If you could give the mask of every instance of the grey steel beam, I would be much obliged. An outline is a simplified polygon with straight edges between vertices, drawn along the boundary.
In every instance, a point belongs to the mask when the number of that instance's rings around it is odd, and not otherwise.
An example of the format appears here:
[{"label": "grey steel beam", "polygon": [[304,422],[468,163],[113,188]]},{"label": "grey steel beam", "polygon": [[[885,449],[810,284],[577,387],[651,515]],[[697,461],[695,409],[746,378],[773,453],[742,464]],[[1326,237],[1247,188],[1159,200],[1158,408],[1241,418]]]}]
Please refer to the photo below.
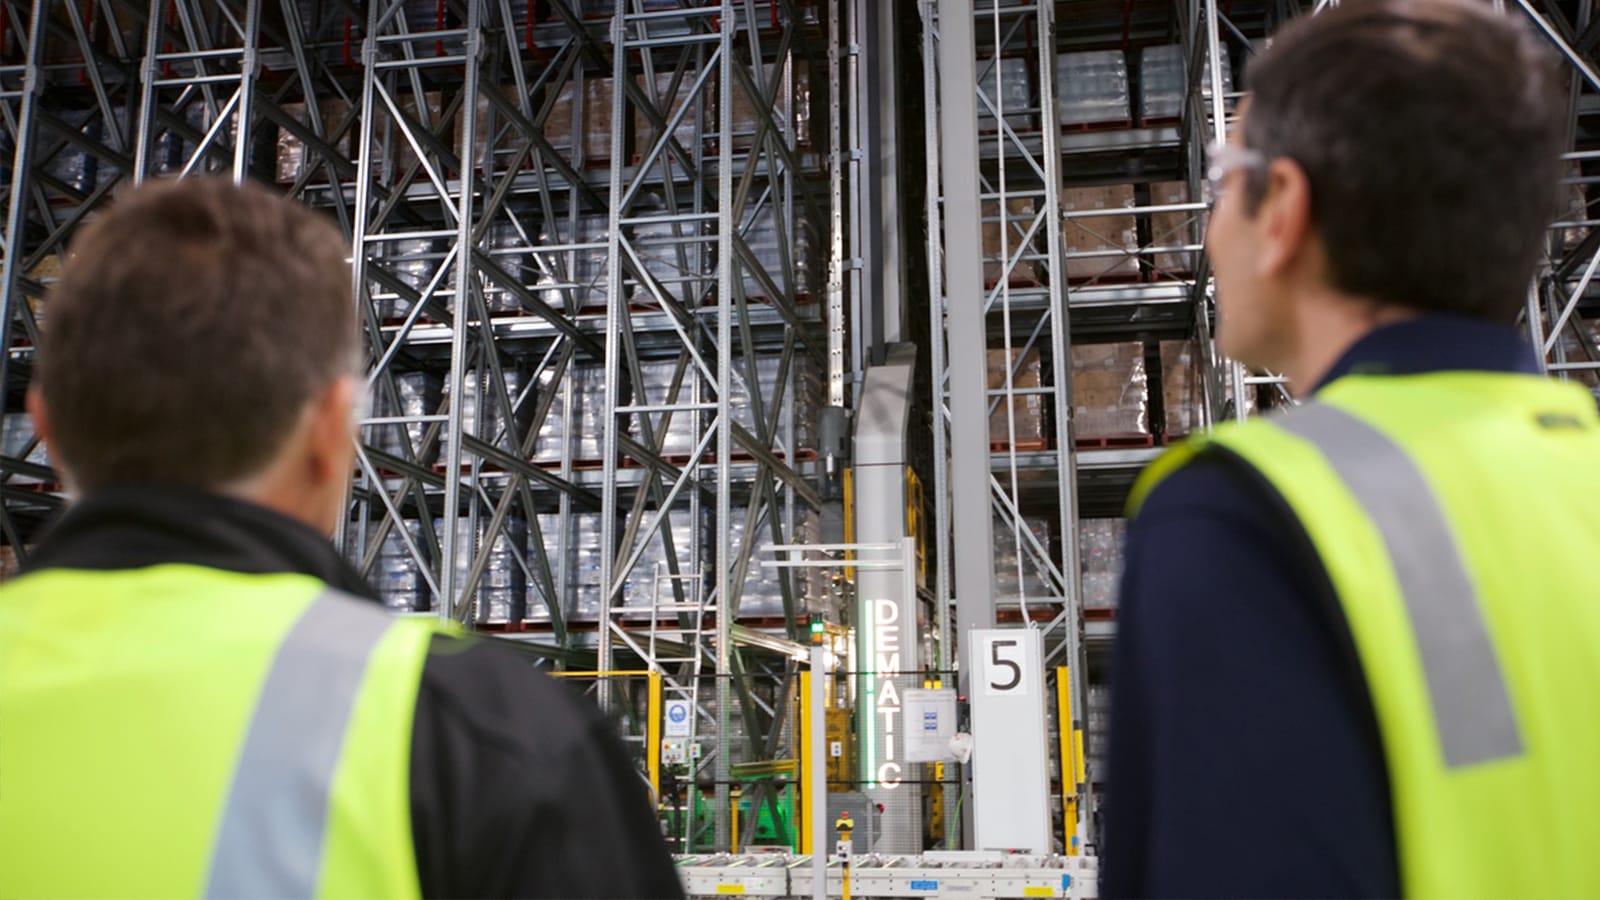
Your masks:
[{"label": "grey steel beam", "polygon": [[[941,180],[944,200],[944,239],[946,320],[951,426],[950,492],[952,513],[956,622],[958,636],[994,624],[993,539],[989,501],[989,453],[985,395],[987,379],[981,248],[976,101],[970,86],[976,84],[972,0],[939,0],[939,76],[942,82],[939,107]],[[964,690],[970,675],[963,669],[960,679]]]}]

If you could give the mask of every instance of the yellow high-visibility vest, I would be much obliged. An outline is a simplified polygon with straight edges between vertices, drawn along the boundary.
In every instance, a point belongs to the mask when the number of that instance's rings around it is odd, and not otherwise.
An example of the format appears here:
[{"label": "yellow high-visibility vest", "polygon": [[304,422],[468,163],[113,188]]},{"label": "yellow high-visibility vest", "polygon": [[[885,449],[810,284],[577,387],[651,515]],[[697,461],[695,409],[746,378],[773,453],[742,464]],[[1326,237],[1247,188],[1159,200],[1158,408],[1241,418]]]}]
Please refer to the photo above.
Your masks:
[{"label": "yellow high-visibility vest", "polygon": [[317,579],[296,574],[246,575],[175,563],[125,571],[45,570],[0,588],[0,897],[356,897],[415,897],[419,891],[410,815],[409,769],[414,708],[429,641],[441,629],[431,621],[394,618],[377,605],[335,592]]},{"label": "yellow high-visibility vest", "polygon": [[1600,681],[1600,421],[1593,396],[1582,387],[1527,375],[1469,372],[1340,377],[1299,408],[1216,430],[1158,459],[1136,485],[1129,509],[1134,511],[1157,483],[1203,449],[1230,453],[1257,471],[1284,497],[1322,558],[1350,626],[1379,724],[1390,781],[1402,887],[1408,897],[1594,897],[1600,894],[1600,708],[1594,697]]}]

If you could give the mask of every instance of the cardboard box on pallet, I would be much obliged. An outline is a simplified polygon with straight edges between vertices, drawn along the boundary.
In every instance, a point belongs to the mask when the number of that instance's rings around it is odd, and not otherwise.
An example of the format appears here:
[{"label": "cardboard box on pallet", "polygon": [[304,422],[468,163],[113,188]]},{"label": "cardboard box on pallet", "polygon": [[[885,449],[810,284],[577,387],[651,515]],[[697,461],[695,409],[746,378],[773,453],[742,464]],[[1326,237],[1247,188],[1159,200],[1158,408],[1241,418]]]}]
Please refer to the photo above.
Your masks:
[{"label": "cardboard box on pallet", "polygon": [[[1151,213],[1151,248],[1175,248],[1199,243],[1200,234],[1198,230],[1199,210]],[[1190,273],[1193,268],[1194,252],[1170,250],[1154,253],[1152,262],[1156,272],[1161,275],[1180,276]],[[1191,202],[1187,182],[1155,182],[1149,185],[1150,201],[1153,206],[1187,204]]]},{"label": "cardboard box on pallet", "polygon": [[[697,73],[685,71],[674,88],[675,73],[671,71],[657,71],[653,88],[642,75],[635,76],[636,82],[663,118],[664,123],[670,123],[675,115],[687,105],[699,103],[699,96],[692,92]],[[703,137],[710,129],[712,102],[706,102],[700,109],[691,108],[685,112],[672,133],[687,154],[695,154],[695,142]],[[642,155],[648,153],[658,139],[657,133],[642,107],[631,101],[626,105],[633,111],[636,146],[634,152]],[[700,93],[709,101],[715,96],[709,80]],[[609,115],[606,115],[605,133],[609,141]],[[697,121],[697,113],[706,117]]]},{"label": "cardboard box on pallet", "polygon": [[[291,184],[298,180],[308,167],[312,170],[310,181],[316,183],[326,183],[327,175],[322,156],[314,151],[308,155],[303,140],[288,129],[280,127],[278,131],[275,169],[277,181],[281,184]],[[352,135],[359,135],[359,123],[353,123],[341,134],[337,133],[348,115],[350,107],[345,101],[335,98],[318,98],[317,107],[321,135],[340,157],[354,161]],[[305,103],[291,103],[283,105],[282,110],[309,129],[315,130]]]},{"label": "cardboard box on pallet", "polygon": [[[1010,198],[1007,203],[1003,218],[999,200],[987,200],[982,203],[982,235],[985,286],[997,285],[1004,277],[1012,284],[1036,285],[1041,283],[1038,260],[1031,258],[1037,252],[1032,248],[1023,249],[1022,245],[1034,218],[1034,200],[1030,198]],[[1016,259],[1020,251],[1023,256],[1013,269],[1007,270],[1008,259]]]},{"label": "cardboard box on pallet", "polygon": [[[1226,360],[1222,360],[1221,375],[1223,387],[1223,408],[1217,412],[1219,421],[1225,419],[1230,420],[1234,418],[1234,392],[1230,368]],[[1262,412],[1258,400],[1262,393],[1262,385],[1246,384],[1244,390],[1244,409],[1246,416],[1253,416]],[[1246,378],[1256,375],[1246,368],[1245,373]],[[1268,403],[1272,402],[1269,396]]]},{"label": "cardboard box on pallet", "polygon": [[1073,346],[1072,351],[1072,376],[1074,419],[1074,436],[1078,439],[1149,435],[1147,382],[1143,343],[1131,342]]},{"label": "cardboard box on pallet", "polygon": [[[485,92],[494,89],[504,100],[506,105],[513,109],[520,109],[514,86],[507,84],[486,84],[482,85],[474,104],[474,162],[481,170],[492,157],[498,169],[508,167],[521,147],[520,129]],[[465,103],[461,103],[456,113],[450,147],[458,149],[464,124]],[[531,151],[523,161],[523,165],[530,165],[533,157]]]},{"label": "cardboard box on pallet", "polygon": [[[743,235],[757,262],[781,295],[792,293],[794,301],[814,300],[823,288],[823,264],[817,249],[822,243],[818,230],[801,210],[785,218],[783,239],[779,240],[778,213],[770,202],[750,219]],[[743,285],[747,298],[771,299],[772,291],[758,279],[747,263],[741,266]],[[784,270],[785,256],[793,267],[794,277],[791,283]]]},{"label": "cardboard box on pallet", "polygon": [[[1558,221],[1565,223],[1579,223],[1593,220],[1600,212],[1600,205],[1591,206],[1585,191],[1586,185],[1580,182],[1583,176],[1580,162],[1575,160],[1568,163],[1563,186],[1564,205]],[[1573,224],[1561,229],[1561,244],[1563,249],[1569,251],[1575,248],[1588,236],[1589,226]]]},{"label": "cardboard box on pallet", "polygon": [[[1600,350],[1600,319],[1586,319],[1574,314],[1560,333],[1557,346],[1561,354],[1559,358],[1568,364],[1586,364],[1600,362],[1600,354],[1591,355],[1590,345]],[[1566,377],[1588,387],[1600,395],[1600,369],[1583,368],[1564,371]],[[1576,332],[1581,329],[1587,341],[1581,340]],[[1560,364],[1557,357],[1552,357],[1552,364]]]},{"label": "cardboard box on pallet", "polygon": [[[577,155],[577,164],[604,165],[610,161],[612,154],[613,83],[612,78],[582,73],[576,81],[569,81],[559,86],[553,106],[544,123],[544,136],[556,151]],[[581,135],[581,148],[574,148],[574,130]],[[624,155],[631,155],[632,147],[625,144]]]},{"label": "cardboard box on pallet", "polygon": [[[1012,441],[1012,418],[1015,423],[1015,444],[1018,449],[1042,449],[1045,444],[1044,396],[1036,391],[1041,385],[1041,356],[1036,348],[1023,353],[1017,347],[1008,351],[1002,348],[987,350],[987,387],[990,393],[989,439],[992,445],[1010,445]],[[1013,391],[1035,391],[1031,393],[1014,394],[1008,399],[993,392],[1004,392],[1008,362],[1010,366]]]},{"label": "cardboard box on pallet", "polygon": [[[1063,220],[1063,235],[1068,255],[1083,253],[1108,254],[1067,259],[1067,270],[1070,278],[1079,281],[1107,278],[1135,277],[1139,274],[1136,220],[1131,208],[1135,205],[1133,187],[1130,183],[1106,186],[1064,189],[1061,196],[1061,207],[1064,214],[1097,210],[1128,209],[1126,214],[1068,218]],[[1122,255],[1109,255],[1118,250]]]},{"label": "cardboard box on pallet", "polygon": [[40,287],[36,291],[31,285],[23,284],[24,295],[30,311],[37,317],[42,317],[45,298],[52,287],[62,277],[62,254],[52,254],[43,258],[26,273],[26,281],[36,283]]},{"label": "cardboard box on pallet", "polygon": [[[448,125],[443,122],[444,103],[440,91],[427,91],[423,96],[426,115],[425,120],[418,106],[415,93],[407,89],[393,99],[407,121],[406,126],[420,145],[433,157],[432,143],[436,141],[443,144],[453,155],[460,150],[455,136],[457,129],[454,117]],[[385,106],[374,122],[374,143],[371,149],[373,172],[380,172],[385,161],[385,139],[395,149],[391,178],[395,180],[418,160],[416,152],[407,136],[401,130],[400,123],[393,121]],[[420,171],[413,182],[425,182],[427,177],[425,172]],[[426,134],[418,130],[424,126],[428,129]]]},{"label": "cardboard box on pallet", "polygon": [[1165,435],[1169,438],[1182,437],[1200,428],[1201,388],[1198,349],[1194,341],[1162,341],[1160,345],[1162,376],[1162,398],[1164,407]]},{"label": "cardboard box on pallet", "polygon": [[[809,65],[805,61],[796,59],[790,71],[780,71],[774,64],[763,64],[762,71],[768,92],[775,97],[775,110],[776,124],[791,134],[793,146],[809,147],[812,141],[811,126],[811,109],[812,97]],[[747,152],[753,149],[755,134],[760,124],[756,106],[744,90],[736,86],[732,92],[731,106],[733,149],[737,152]],[[775,78],[787,78],[788,83],[774,90],[770,82]]]},{"label": "cardboard box on pallet", "polygon": [[535,112],[543,109],[545,101],[550,103],[550,108],[543,121],[542,132],[545,139],[556,151],[570,155],[573,150],[572,135],[582,129],[582,120],[578,118],[579,106],[574,99],[578,94],[578,86],[572,81],[565,81],[555,90],[553,100],[548,97],[538,99],[535,105]]}]

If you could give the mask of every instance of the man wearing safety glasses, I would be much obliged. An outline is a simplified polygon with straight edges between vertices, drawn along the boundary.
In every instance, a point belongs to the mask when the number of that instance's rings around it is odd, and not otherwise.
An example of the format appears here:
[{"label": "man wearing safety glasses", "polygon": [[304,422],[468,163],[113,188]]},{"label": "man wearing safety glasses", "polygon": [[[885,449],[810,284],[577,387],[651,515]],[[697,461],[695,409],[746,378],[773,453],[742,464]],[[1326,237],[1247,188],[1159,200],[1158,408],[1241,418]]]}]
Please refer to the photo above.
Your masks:
[{"label": "man wearing safety glasses", "polygon": [[1102,894],[1209,896],[1600,896],[1600,716],[1591,694],[1600,677],[1600,616],[1592,567],[1600,557],[1600,421],[1586,389],[1540,377],[1536,354],[1514,330],[1556,206],[1566,86],[1525,24],[1477,0],[1356,0],[1286,27],[1249,66],[1249,107],[1209,166],[1214,198],[1206,242],[1215,273],[1220,351],[1250,367],[1285,375],[1298,407],[1218,430],[1160,458],[1134,488],[1114,673]]}]

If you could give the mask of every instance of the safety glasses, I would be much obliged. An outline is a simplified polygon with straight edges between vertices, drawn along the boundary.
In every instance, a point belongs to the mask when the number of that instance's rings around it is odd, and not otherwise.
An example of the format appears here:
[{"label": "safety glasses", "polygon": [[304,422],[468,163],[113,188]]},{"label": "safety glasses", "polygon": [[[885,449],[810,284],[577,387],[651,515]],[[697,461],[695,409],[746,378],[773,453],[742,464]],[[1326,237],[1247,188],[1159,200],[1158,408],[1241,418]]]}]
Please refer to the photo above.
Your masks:
[{"label": "safety glasses", "polygon": [[1207,149],[1207,168],[1206,173],[1207,183],[1213,203],[1223,194],[1223,186],[1229,173],[1240,170],[1259,170],[1264,169],[1268,161],[1266,156],[1257,150],[1230,144],[1212,144]]}]

